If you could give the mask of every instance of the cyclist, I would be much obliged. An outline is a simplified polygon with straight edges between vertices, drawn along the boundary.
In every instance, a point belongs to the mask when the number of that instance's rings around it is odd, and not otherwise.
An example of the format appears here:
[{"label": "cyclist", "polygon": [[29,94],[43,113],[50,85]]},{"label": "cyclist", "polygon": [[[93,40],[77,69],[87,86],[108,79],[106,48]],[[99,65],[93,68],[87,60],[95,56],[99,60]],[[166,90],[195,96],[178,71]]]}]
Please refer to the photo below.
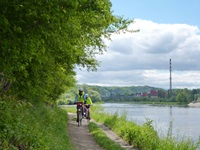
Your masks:
[{"label": "cyclist", "polygon": [[[82,88],[80,88],[78,94],[77,93],[74,102],[75,105],[77,102],[82,102],[84,104],[86,99],[85,98],[87,97],[85,95]],[[77,111],[77,122],[78,122],[78,111]],[[83,115],[83,110],[82,110],[82,115]],[[83,108],[82,108],[83,109]]]},{"label": "cyclist", "polygon": [[87,117],[89,118],[86,118],[90,120],[91,118],[90,117],[90,113],[89,109],[92,104],[93,104],[91,99],[88,94],[85,94],[85,102],[84,113],[85,115],[87,110],[88,110],[87,114],[88,113]]}]

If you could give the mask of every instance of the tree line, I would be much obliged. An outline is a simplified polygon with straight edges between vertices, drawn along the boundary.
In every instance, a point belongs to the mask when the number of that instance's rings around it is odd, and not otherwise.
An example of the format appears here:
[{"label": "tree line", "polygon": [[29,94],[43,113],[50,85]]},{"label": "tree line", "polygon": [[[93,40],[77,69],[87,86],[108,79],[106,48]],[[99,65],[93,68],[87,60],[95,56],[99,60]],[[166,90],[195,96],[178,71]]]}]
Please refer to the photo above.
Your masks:
[{"label": "tree line", "polygon": [[[147,86],[134,86],[126,87],[106,86],[101,86],[82,84],[84,85],[78,85],[71,91],[66,92],[68,93],[68,94],[73,92],[72,97],[67,97],[68,101],[73,101],[74,96],[77,92],[78,87],[83,87],[84,91],[89,94],[93,101],[96,102],[174,102],[180,104],[187,104],[194,101],[200,100],[200,89],[186,89],[188,88],[180,89],[172,89],[171,95],[169,90],[164,89],[155,87]],[[157,91],[157,96],[151,96],[149,92],[152,90]],[[145,93],[144,92],[149,94],[146,96],[141,96],[141,93]]]}]

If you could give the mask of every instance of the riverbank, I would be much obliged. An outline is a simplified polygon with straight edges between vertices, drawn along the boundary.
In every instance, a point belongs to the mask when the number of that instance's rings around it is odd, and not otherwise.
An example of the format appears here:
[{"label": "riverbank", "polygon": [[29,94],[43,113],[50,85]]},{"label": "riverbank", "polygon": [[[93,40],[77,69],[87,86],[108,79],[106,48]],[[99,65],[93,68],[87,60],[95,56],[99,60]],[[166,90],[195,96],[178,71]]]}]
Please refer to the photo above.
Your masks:
[{"label": "riverbank", "polygon": [[[67,112],[69,117],[68,124],[68,131],[71,141],[74,145],[76,150],[86,150],[84,149],[91,150],[102,150],[106,149],[127,150],[138,150],[136,149],[135,149],[126,142],[123,140],[116,134],[107,127],[100,123],[94,122],[93,118],[89,124],[85,119],[83,119],[82,126],[78,127],[77,125],[76,118],[76,114]],[[109,140],[104,138],[103,137],[102,132],[99,139],[97,136],[97,141],[95,141],[95,135],[92,135],[100,132],[95,129],[95,131],[89,131],[89,126],[92,126],[91,123],[96,124],[105,134]],[[106,142],[107,144],[107,145],[105,144]],[[103,142],[104,144],[101,143]],[[100,142],[100,146],[99,144]],[[109,146],[108,144],[109,142]]]},{"label": "riverbank", "polygon": [[153,106],[168,106],[183,107],[187,107],[187,104],[185,103],[180,104],[179,102],[164,102],[154,101],[156,102],[152,101],[145,101],[131,102],[127,101],[121,102],[115,102],[113,101],[108,103],[119,104],[143,104]]},{"label": "riverbank", "polygon": [[[152,123],[152,120],[148,120],[144,123],[140,125],[137,124],[131,121],[128,121],[126,116],[125,114],[121,116],[117,114],[111,115],[108,114],[103,111],[102,106],[93,105],[91,108],[91,115],[94,120],[103,124],[109,129],[111,130],[124,140],[134,147],[136,147],[139,149],[146,149],[150,150],[159,149],[182,149],[193,150],[197,150],[199,147],[198,143],[191,141],[193,140],[187,139],[183,139],[180,141],[174,137],[175,136],[169,134],[167,137],[159,137],[158,133],[154,130]],[[74,111],[76,107],[67,107],[67,111],[69,112],[73,108]],[[162,114],[166,114],[163,111],[163,107],[162,110]],[[149,108],[148,107],[145,106],[145,109]],[[138,107],[134,107],[135,110]],[[113,105],[112,108],[114,107]],[[156,107],[159,108],[161,107]]]},{"label": "riverbank", "polygon": [[200,108],[200,102],[192,102],[187,105],[190,107],[196,107]]}]

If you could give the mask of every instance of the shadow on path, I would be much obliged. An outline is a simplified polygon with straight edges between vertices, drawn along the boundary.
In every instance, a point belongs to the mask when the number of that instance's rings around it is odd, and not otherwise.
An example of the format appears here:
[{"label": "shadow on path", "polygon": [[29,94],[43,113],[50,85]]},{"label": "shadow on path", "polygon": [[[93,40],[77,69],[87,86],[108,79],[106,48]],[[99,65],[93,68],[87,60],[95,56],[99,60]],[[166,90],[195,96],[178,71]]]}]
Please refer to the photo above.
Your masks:
[{"label": "shadow on path", "polygon": [[[68,132],[72,142],[75,145],[76,149],[77,150],[103,150],[103,148],[98,145],[95,140],[93,136],[89,131],[88,127],[88,123],[86,119],[83,119],[82,124],[82,126],[78,127],[78,123],[76,121],[76,114],[68,113],[69,118],[68,125]],[[134,148],[132,147],[134,146],[131,146],[126,142],[120,138],[117,134],[112,131],[107,127],[104,125],[97,122],[95,122],[105,133],[109,138],[119,144],[126,150],[138,150]],[[95,121],[91,120],[92,121],[94,122]]]}]

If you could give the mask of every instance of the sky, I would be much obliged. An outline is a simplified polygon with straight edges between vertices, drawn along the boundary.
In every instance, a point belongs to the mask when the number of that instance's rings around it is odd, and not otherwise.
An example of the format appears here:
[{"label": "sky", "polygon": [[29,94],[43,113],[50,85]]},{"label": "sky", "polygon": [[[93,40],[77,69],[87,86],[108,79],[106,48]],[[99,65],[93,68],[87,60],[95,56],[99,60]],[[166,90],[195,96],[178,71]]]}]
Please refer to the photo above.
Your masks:
[{"label": "sky", "polygon": [[76,69],[77,74],[76,78],[80,84],[84,84],[104,86],[145,86],[145,85],[167,89],[170,87],[170,80],[169,61],[171,58],[171,66],[172,88],[184,88],[193,89],[200,88],[200,22],[198,6],[200,6],[200,1],[198,0],[150,0],[111,0],[112,4],[112,10],[114,15],[122,16],[127,19],[132,19],[135,21],[127,28],[135,30],[139,30],[139,32],[133,33],[125,33],[117,34],[113,33],[111,36],[112,41],[104,40],[107,46],[107,50],[103,55],[97,56],[97,60],[101,62],[97,72],[89,72],[83,69],[82,70]]}]

